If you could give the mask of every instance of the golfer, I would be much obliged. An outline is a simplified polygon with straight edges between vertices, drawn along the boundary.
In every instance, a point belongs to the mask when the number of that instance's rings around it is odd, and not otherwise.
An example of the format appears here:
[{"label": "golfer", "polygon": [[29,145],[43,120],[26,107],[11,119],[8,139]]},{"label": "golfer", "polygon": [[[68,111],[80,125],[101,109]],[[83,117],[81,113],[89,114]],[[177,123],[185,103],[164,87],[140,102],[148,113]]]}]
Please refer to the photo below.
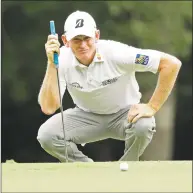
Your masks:
[{"label": "golfer", "polygon": [[[59,53],[59,70],[60,86],[62,97],[67,89],[76,107],[68,109],[63,112],[66,137],[68,158],[70,162],[92,162],[93,160],[83,153],[77,148],[77,144],[83,144],[90,143],[109,138],[125,141],[125,149],[120,161],[138,161],[140,157],[151,141],[155,132],[156,125],[154,116],[166,101],[173,88],[181,66],[181,61],[174,56],[155,50],[137,48],[126,44],[111,40],[100,40],[100,32],[93,18],[89,13],[81,11],[75,11],[69,15],[64,24],[64,33],[61,37],[64,45],[60,47],[57,35],[49,35],[45,47],[47,58],[47,67],[42,85],[39,94],[38,99],[41,109],[45,114],[52,115],[47,121],[40,126],[37,138],[42,148],[48,153],[56,158],[61,162],[65,162],[65,149],[64,136],[62,128],[62,122],[60,113],[54,114],[56,110],[60,107],[60,99],[57,82],[57,73],[56,68],[53,62],[53,52]],[[155,89],[147,103],[140,103],[141,95],[138,84],[135,77],[135,72],[148,72],[158,74],[158,81]]]}]

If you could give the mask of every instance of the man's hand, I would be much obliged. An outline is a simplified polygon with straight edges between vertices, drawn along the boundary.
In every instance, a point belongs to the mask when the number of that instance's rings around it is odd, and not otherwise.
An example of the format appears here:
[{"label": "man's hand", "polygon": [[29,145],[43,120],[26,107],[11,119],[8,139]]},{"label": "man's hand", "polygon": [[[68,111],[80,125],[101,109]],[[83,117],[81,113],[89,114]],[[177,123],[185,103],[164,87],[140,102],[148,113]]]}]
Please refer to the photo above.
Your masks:
[{"label": "man's hand", "polygon": [[57,52],[59,55],[60,49],[60,44],[58,40],[58,36],[57,34],[55,35],[49,35],[47,41],[45,45],[46,55],[47,55],[48,63],[53,63],[53,56],[54,52]]},{"label": "man's hand", "polygon": [[150,117],[155,116],[153,115],[157,112],[147,104],[134,104],[136,105],[132,105],[128,113],[128,122],[131,123],[135,123],[139,118],[144,117]]}]

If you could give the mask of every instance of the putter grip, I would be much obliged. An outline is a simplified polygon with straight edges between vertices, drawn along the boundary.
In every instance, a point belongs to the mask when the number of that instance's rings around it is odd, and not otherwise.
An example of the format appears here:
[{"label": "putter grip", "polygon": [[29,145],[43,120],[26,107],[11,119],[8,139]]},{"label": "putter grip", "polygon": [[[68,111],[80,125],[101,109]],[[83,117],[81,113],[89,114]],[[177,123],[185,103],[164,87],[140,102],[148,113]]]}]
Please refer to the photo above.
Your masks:
[{"label": "putter grip", "polygon": [[[51,34],[55,35],[56,34],[55,29],[55,25],[53,20],[51,21],[50,22],[50,30]],[[55,52],[54,55],[54,63],[56,66],[57,68],[58,66],[58,62],[59,64],[58,59],[58,53]]]}]

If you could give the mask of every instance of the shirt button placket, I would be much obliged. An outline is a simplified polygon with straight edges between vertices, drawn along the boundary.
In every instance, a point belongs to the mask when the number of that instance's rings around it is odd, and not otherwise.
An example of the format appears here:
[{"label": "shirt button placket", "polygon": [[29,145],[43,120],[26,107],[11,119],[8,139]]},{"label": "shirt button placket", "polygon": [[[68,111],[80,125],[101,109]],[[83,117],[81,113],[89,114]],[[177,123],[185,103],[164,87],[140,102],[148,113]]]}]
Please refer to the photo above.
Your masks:
[{"label": "shirt button placket", "polygon": [[87,75],[87,82],[90,83],[91,81],[91,75],[89,71],[89,70],[88,68]]}]

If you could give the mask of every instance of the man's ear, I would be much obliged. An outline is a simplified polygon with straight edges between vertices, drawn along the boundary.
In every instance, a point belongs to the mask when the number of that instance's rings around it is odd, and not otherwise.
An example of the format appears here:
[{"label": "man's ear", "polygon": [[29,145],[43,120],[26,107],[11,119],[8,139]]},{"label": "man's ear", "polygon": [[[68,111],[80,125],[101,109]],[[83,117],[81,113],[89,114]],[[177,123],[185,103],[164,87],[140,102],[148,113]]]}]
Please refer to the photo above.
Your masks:
[{"label": "man's ear", "polygon": [[62,40],[64,45],[67,47],[69,47],[69,42],[67,40],[65,35],[63,34],[61,37]]},{"label": "man's ear", "polygon": [[96,40],[99,40],[100,38],[100,30],[96,30],[95,36]]}]

